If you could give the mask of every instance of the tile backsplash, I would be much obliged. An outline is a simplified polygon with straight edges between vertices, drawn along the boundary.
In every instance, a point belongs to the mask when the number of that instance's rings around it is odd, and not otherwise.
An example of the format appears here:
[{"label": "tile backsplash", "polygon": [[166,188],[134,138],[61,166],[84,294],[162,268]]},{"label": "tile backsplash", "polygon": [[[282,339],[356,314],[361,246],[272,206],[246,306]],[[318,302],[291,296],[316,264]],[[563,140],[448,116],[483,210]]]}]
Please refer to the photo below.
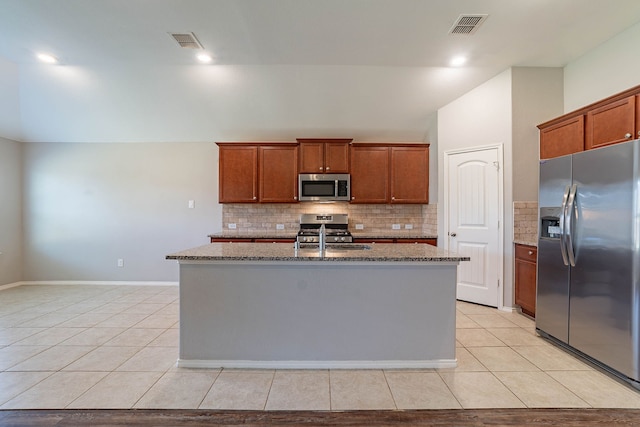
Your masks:
[{"label": "tile backsplash", "polygon": [[514,242],[528,244],[536,245],[538,233],[538,205],[537,201],[518,201],[513,203],[514,215]]},{"label": "tile backsplash", "polygon": [[[437,204],[424,205],[418,204],[395,205],[371,204],[353,204],[345,203],[317,203],[273,204],[223,204],[223,231],[229,231],[228,224],[236,224],[236,233],[275,231],[278,224],[282,224],[285,231],[297,232],[299,225],[299,218],[302,213],[345,213],[349,215],[349,227],[351,231],[356,231],[356,223],[364,226],[362,232],[371,233],[385,233],[394,231],[403,233],[435,236],[437,232]],[[392,230],[392,224],[400,224],[401,230]]]}]

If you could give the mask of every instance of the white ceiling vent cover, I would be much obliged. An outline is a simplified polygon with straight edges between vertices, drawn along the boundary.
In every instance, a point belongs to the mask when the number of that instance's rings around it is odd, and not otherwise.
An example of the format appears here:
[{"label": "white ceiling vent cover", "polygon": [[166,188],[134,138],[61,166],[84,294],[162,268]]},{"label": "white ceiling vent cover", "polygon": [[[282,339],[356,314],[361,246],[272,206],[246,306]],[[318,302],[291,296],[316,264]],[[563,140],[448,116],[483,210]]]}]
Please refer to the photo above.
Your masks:
[{"label": "white ceiling vent cover", "polygon": [[191,33],[170,33],[172,37],[173,37],[180,47],[184,48],[193,49],[204,49],[203,47],[197,39],[194,33],[190,32]]},{"label": "white ceiling vent cover", "polygon": [[464,14],[460,15],[454,24],[449,31],[449,34],[465,34],[470,35],[475,33],[482,23],[487,19],[488,15],[486,14]]}]

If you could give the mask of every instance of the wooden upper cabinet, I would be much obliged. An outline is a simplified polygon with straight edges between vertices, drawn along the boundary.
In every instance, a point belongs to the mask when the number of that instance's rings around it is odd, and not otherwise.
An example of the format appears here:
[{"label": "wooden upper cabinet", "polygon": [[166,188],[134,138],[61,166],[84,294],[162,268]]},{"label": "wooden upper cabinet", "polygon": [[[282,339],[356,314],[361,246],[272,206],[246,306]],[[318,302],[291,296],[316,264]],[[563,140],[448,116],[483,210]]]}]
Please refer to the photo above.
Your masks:
[{"label": "wooden upper cabinet", "polygon": [[281,203],[297,203],[297,174],[298,148],[296,143],[265,144],[253,143],[216,143],[219,147],[219,203],[254,203],[258,202]]},{"label": "wooden upper cabinet", "polygon": [[219,144],[219,203],[253,203],[258,201],[257,181],[258,165],[258,146],[253,146],[234,144]]},{"label": "wooden upper cabinet", "polygon": [[300,150],[299,173],[317,173],[321,174],[332,173],[349,173],[349,164],[350,144],[353,139],[309,139],[297,138],[300,145]]},{"label": "wooden upper cabinet", "polygon": [[428,193],[429,185],[429,146],[425,144],[424,145],[407,147],[402,146],[396,147],[394,146],[390,147],[390,167],[391,203],[405,204],[414,203],[427,204],[429,197]]},{"label": "wooden upper cabinet", "polygon": [[539,125],[540,133],[540,158],[545,159],[587,150],[640,138],[640,86],[636,86]]},{"label": "wooden upper cabinet", "polygon": [[260,202],[273,203],[296,203],[298,198],[297,195],[298,191],[297,180],[298,149],[296,145],[277,145],[272,146],[259,146],[259,198]]},{"label": "wooden upper cabinet", "polygon": [[590,149],[612,144],[628,141],[635,138],[636,128],[636,96],[630,96],[624,99],[612,102],[588,112],[586,120],[586,133],[585,148]]},{"label": "wooden upper cabinet", "polygon": [[575,153],[584,150],[584,115],[570,118],[547,127],[540,127],[540,159],[547,159]]},{"label": "wooden upper cabinet", "polygon": [[350,164],[351,174],[351,203],[387,203],[389,200],[389,152],[388,147],[377,145],[364,145],[353,145],[351,148],[351,160]]},{"label": "wooden upper cabinet", "polygon": [[374,204],[389,203],[405,204],[412,203],[428,204],[429,144],[354,144],[351,148],[351,203],[370,203]]}]

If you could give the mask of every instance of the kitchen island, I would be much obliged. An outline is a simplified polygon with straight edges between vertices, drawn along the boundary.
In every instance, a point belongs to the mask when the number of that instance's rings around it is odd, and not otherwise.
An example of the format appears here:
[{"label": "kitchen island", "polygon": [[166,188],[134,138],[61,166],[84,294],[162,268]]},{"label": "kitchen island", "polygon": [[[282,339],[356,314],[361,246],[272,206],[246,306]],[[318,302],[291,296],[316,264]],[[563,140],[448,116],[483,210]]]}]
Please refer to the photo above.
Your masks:
[{"label": "kitchen island", "polygon": [[373,244],[363,249],[331,248],[322,253],[317,249],[296,249],[289,243],[214,243],[169,255],[166,259],[177,260],[180,265],[180,367],[225,368],[440,368],[455,366],[455,313],[456,273],[458,262],[470,260],[425,244],[400,245],[394,244]]}]

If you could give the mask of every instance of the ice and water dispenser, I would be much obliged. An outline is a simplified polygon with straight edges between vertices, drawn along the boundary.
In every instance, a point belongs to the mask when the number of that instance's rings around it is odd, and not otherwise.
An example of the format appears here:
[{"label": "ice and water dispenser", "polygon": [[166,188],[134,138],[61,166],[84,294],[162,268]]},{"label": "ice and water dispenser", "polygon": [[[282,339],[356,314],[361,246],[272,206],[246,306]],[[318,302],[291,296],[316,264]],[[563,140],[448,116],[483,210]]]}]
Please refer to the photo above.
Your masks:
[{"label": "ice and water dispenser", "polygon": [[542,207],[540,210],[540,237],[543,238],[554,239],[558,239],[561,237],[560,216],[561,216],[562,208],[560,207]]}]

